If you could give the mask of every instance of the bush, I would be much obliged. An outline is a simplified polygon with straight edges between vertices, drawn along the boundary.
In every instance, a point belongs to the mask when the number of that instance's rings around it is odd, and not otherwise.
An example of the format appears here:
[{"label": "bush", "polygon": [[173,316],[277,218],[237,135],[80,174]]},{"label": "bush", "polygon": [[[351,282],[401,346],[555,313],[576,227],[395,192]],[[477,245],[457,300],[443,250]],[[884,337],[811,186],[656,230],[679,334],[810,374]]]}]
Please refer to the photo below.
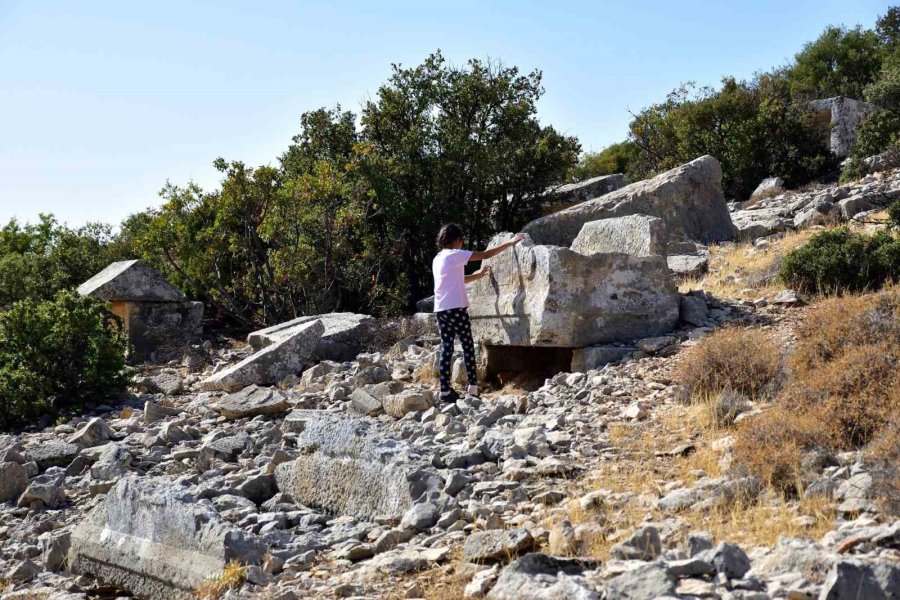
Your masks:
[{"label": "bush", "polygon": [[781,358],[779,348],[764,332],[733,327],[720,330],[705,338],[685,354],[676,373],[676,380],[694,395],[712,394],[727,390],[753,398],[765,393],[777,379],[781,370]]},{"label": "bush", "polygon": [[896,228],[900,228],[900,199],[891,204],[887,210],[891,226]]},{"label": "bush", "polygon": [[852,232],[846,228],[838,228],[814,235],[805,245],[790,252],[785,258],[780,271],[780,277],[784,283],[797,290],[811,293],[828,294],[879,289],[888,281],[900,278],[900,242],[887,232],[880,232],[871,236]]},{"label": "bush", "polygon": [[828,300],[816,308],[797,331],[798,341],[796,351],[789,359],[786,384],[772,409],[750,420],[738,430],[735,448],[735,468],[755,475],[785,491],[799,492],[804,478],[800,463],[803,452],[813,448],[821,448],[830,452],[865,449],[870,460],[888,462],[896,458],[898,416],[900,409],[900,289],[895,288],[877,294]]},{"label": "bush", "polygon": [[575,182],[599,176],[618,173],[627,174],[632,170],[632,166],[638,155],[639,149],[637,145],[629,141],[610,145],[599,152],[588,152],[583,155],[576,166],[570,172],[568,179]]},{"label": "bush", "polygon": [[7,430],[21,425],[45,413],[53,413],[88,400],[99,400],[109,393],[124,390],[129,380],[124,370],[127,343],[123,335],[120,321],[99,302],[78,296],[75,292],[63,291],[52,300],[40,302],[28,300],[18,302],[0,316],[0,430]]}]

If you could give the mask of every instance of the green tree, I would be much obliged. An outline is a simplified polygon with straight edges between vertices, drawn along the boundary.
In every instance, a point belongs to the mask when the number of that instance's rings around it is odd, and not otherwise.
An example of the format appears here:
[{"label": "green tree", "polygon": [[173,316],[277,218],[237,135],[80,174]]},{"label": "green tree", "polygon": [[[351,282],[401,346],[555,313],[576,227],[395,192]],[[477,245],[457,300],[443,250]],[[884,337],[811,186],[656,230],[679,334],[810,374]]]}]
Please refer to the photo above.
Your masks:
[{"label": "green tree", "polygon": [[664,103],[651,106],[635,116],[630,125],[631,139],[641,150],[631,167],[636,178],[643,178],[674,167],[706,154],[716,157],[721,163],[723,174],[723,190],[728,197],[745,199],[763,178],[774,175],[784,178],[789,187],[804,184],[833,166],[833,159],[823,137],[808,115],[791,103],[784,80],[771,76],[762,76],[750,84],[726,77],[720,91],[708,87],[697,89],[689,83],[671,92]]},{"label": "green tree", "polygon": [[786,74],[793,97],[799,101],[804,101],[841,95],[862,100],[864,87],[877,78],[883,59],[882,41],[876,32],[858,26],[851,29],[843,27],[830,26],[814,41],[806,44],[795,57],[795,61]]},{"label": "green tree", "polygon": [[569,180],[574,181],[581,181],[589,178],[618,173],[629,174],[633,167],[633,163],[637,160],[640,150],[634,142],[626,141],[611,145],[596,153],[589,152],[582,155],[578,163],[570,172]]},{"label": "green tree", "polygon": [[541,125],[536,116],[536,103],[543,93],[540,71],[522,75],[517,68],[471,59],[465,67],[449,66],[439,52],[428,57],[421,65],[407,69],[395,64],[392,77],[363,108],[361,137],[365,148],[360,151],[360,168],[377,195],[377,211],[373,214],[380,237],[399,250],[408,275],[413,299],[431,293],[430,263],[434,252],[433,239],[442,222],[455,221],[464,225],[470,246],[484,245],[496,231],[515,229],[539,214],[544,190],[550,185],[564,181],[568,171],[575,163],[580,147],[575,138],[564,136],[551,127]]}]

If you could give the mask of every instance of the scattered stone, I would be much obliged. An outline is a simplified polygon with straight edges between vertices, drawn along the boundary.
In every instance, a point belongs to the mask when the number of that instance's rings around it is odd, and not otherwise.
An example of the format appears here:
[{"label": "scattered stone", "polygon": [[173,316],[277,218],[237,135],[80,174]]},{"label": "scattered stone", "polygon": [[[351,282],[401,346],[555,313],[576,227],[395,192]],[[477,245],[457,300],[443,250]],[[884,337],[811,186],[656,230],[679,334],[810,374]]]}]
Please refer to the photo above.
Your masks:
[{"label": "scattered stone", "polygon": [[106,422],[101,418],[95,417],[73,434],[67,441],[70,443],[88,447],[97,445],[112,438],[112,432]]},{"label": "scattered stone", "polygon": [[20,464],[13,462],[0,462],[0,503],[14,501],[18,499],[28,486],[29,482],[26,469]]},{"label": "scattered stone", "polygon": [[504,568],[495,584],[486,597],[489,600],[599,600],[600,596],[586,585],[580,576],[586,568],[590,568],[590,561],[580,561],[572,559],[563,559],[547,556],[543,554],[533,553],[520,557]]},{"label": "scattered stone", "polygon": [[285,394],[279,390],[271,388],[261,388],[256,385],[251,385],[238,392],[228,394],[211,408],[228,419],[234,420],[262,415],[274,415],[287,412],[290,408]]},{"label": "scattered stone", "polygon": [[351,407],[354,411],[366,416],[374,416],[383,412],[383,406],[380,400],[368,392],[361,388],[357,388],[350,394],[350,401]]},{"label": "scattered stone", "polygon": [[660,597],[674,595],[676,586],[674,578],[662,564],[656,562],[643,564],[635,568],[627,570],[606,582],[606,593],[605,600],[653,600]]},{"label": "scattered stone", "polygon": [[480,563],[494,561],[505,561],[513,559],[519,554],[533,548],[535,541],[527,529],[515,529],[513,530],[496,530],[475,532],[466,539],[463,549],[463,559],[469,562]]},{"label": "scattered stone", "polygon": [[751,564],[749,559],[744,551],[738,546],[722,542],[713,551],[712,559],[717,571],[729,579],[741,579],[750,570]]},{"label": "scattered stone", "polygon": [[629,538],[622,542],[615,545],[611,548],[610,553],[613,557],[622,560],[637,560],[650,561],[656,559],[662,553],[662,547],[660,535],[657,528],[649,525],[638,528],[633,532]]}]

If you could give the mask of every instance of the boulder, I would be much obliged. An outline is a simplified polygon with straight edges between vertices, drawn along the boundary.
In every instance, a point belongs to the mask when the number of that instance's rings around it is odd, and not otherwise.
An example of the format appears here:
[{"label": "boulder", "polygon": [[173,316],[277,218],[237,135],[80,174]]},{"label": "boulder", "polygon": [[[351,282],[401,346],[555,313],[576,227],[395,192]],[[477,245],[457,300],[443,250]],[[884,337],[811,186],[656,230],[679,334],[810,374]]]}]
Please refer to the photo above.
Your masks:
[{"label": "boulder", "polygon": [[588,587],[580,576],[591,565],[589,560],[563,559],[536,553],[532,553],[519,558],[507,566],[501,573],[496,583],[486,596],[487,600],[599,600],[600,595]]},{"label": "boulder", "polygon": [[629,185],[600,197],[538,219],[525,226],[524,231],[538,244],[570,247],[585,223],[602,219],[638,214],[663,218],[670,243],[685,238],[707,243],[733,239],[735,232],[721,188],[721,168],[717,160],[710,156],[704,156],[650,179]]},{"label": "boulder", "polygon": [[26,469],[20,464],[13,462],[0,462],[0,503],[8,502],[17,500],[28,486],[29,482]]},{"label": "boulder", "polygon": [[605,600],[653,600],[662,596],[674,596],[676,586],[674,577],[660,562],[652,562],[626,571],[609,580],[606,584],[606,593]]},{"label": "boulder", "polygon": [[352,410],[363,415],[369,416],[373,416],[383,412],[383,406],[381,400],[365,390],[361,388],[357,388],[350,394],[350,405]]},{"label": "boulder", "polygon": [[445,483],[428,461],[404,442],[383,436],[370,419],[337,415],[314,410],[295,410],[288,417],[291,430],[299,433],[297,443],[304,453],[293,461],[278,465],[274,471],[279,491],[289,494],[298,502],[333,514],[348,515],[363,519],[370,519],[377,515],[401,517],[427,492],[440,490]]},{"label": "boulder", "polygon": [[666,237],[665,222],[660,218],[636,214],[619,217],[592,221],[584,224],[571,246],[573,251],[586,255],[601,253],[624,253],[636,256],[651,256],[666,255]]},{"label": "boulder", "polygon": [[527,529],[506,530],[498,529],[476,532],[471,534],[466,539],[463,549],[463,559],[469,562],[480,563],[494,561],[509,561],[524,552],[531,550],[535,544],[535,540]]},{"label": "boulder", "polygon": [[698,277],[708,272],[709,264],[709,253],[701,254],[690,254],[692,255],[678,254],[667,256],[667,264],[670,270],[675,275],[679,277]]},{"label": "boulder", "polygon": [[383,409],[386,414],[395,418],[401,418],[410,412],[420,412],[429,409],[434,401],[431,391],[404,390],[398,394],[387,396],[383,402]]},{"label": "boulder", "polygon": [[19,498],[17,503],[18,507],[28,508],[35,510],[56,509],[62,506],[66,501],[66,496],[64,491],[65,479],[65,473],[59,466],[50,469],[45,473],[32,479],[26,489]]},{"label": "boulder", "polygon": [[286,395],[279,390],[270,388],[261,388],[256,385],[251,385],[238,392],[232,393],[227,395],[212,406],[212,409],[228,419],[233,420],[261,415],[271,415],[284,413],[290,410]]},{"label": "boulder", "polygon": [[831,151],[837,156],[842,158],[848,156],[857,138],[857,128],[864,119],[876,106],[850,97],[837,96],[829,98],[815,100],[808,103],[808,108],[819,116],[817,121],[825,122]]},{"label": "boulder", "polygon": [[97,445],[111,439],[113,432],[102,418],[94,417],[66,440],[70,443],[88,447]]},{"label": "boulder", "polygon": [[162,478],[129,478],[121,479],[110,491],[103,502],[94,508],[72,533],[68,567],[74,574],[86,574],[149,600],[163,600],[194,597],[193,592],[203,580],[220,575],[226,564],[233,560],[245,565],[258,562],[263,556],[264,546],[237,528],[223,523],[209,501],[200,501],[189,489]]},{"label": "boulder", "polygon": [[238,363],[213,375],[202,382],[202,387],[207,390],[221,390],[231,392],[239,390],[253,384],[266,385],[273,385],[289,375],[295,374],[301,370],[304,364],[317,347],[325,328],[321,320],[315,320],[303,324],[291,330],[290,334],[267,346]]},{"label": "boulder", "polygon": [[254,349],[259,350],[290,337],[306,324],[318,320],[325,326],[320,340],[311,354],[312,359],[318,361],[324,360],[345,361],[353,360],[360,351],[375,322],[370,315],[350,313],[331,313],[318,315],[305,316],[250,333],[246,340]]},{"label": "boulder", "polygon": [[680,319],[684,322],[699,327],[704,326],[709,318],[709,311],[706,303],[702,298],[692,295],[686,295],[681,297],[680,304]]},{"label": "boulder", "polygon": [[26,457],[28,461],[32,461],[36,463],[41,471],[53,466],[66,466],[73,461],[80,451],[79,446],[59,440],[51,440],[30,448],[26,452]]},{"label": "boulder", "polygon": [[785,189],[785,181],[779,177],[770,177],[763,180],[751,194],[751,199],[770,197],[782,193]]},{"label": "boulder", "polygon": [[649,525],[639,528],[633,532],[629,538],[613,546],[610,551],[611,557],[623,560],[637,560],[650,561],[655,559],[661,555],[662,549],[660,534],[657,528]]},{"label": "boulder", "polygon": [[859,213],[873,209],[874,207],[873,203],[864,194],[857,194],[841,200],[837,204],[841,215],[844,220],[850,220]]},{"label": "boulder", "polygon": [[885,561],[871,561],[851,560],[836,561],[826,577],[819,596],[819,600],[856,600],[860,599],[883,600],[895,600],[900,597],[900,568],[897,564]]},{"label": "boulder", "polygon": [[[487,345],[517,346],[582,347],[601,344],[611,341],[656,335],[671,330],[678,320],[678,295],[664,256],[637,257],[621,253],[583,255],[567,248],[536,245],[527,237],[523,242],[506,252],[482,263],[492,268],[492,277],[478,280],[469,286],[470,312],[474,336]],[[512,234],[500,234],[491,241],[492,246],[509,239]]]}]

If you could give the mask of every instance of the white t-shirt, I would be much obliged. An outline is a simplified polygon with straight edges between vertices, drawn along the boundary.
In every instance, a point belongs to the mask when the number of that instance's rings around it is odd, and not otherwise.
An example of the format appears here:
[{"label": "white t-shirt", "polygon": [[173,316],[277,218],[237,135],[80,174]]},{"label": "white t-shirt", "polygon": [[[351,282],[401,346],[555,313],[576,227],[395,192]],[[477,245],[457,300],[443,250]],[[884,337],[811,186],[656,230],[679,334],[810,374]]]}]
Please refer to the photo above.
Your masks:
[{"label": "white t-shirt", "polygon": [[437,312],[469,306],[464,277],[465,273],[464,268],[473,252],[466,250],[444,249],[439,252],[433,260],[434,290],[434,311]]}]

